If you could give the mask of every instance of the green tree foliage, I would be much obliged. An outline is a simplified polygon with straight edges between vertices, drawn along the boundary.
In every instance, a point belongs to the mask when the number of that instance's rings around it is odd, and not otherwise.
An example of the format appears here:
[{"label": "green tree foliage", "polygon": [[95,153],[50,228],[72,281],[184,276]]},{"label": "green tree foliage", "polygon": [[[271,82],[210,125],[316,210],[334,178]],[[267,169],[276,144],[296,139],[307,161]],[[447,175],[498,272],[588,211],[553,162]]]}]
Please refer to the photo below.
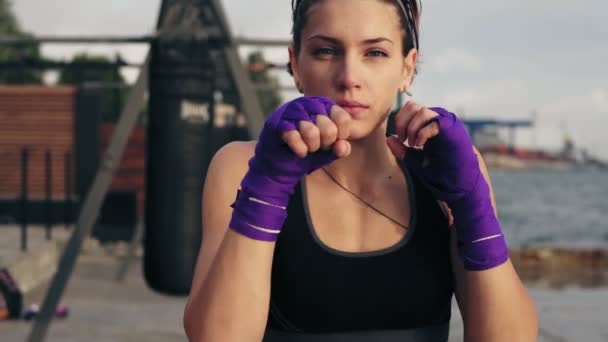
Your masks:
[{"label": "green tree foliage", "polygon": [[115,62],[104,56],[97,56],[84,54],[80,54],[75,56],[69,64],[62,71],[59,78],[59,84],[65,84],[92,87],[99,89],[100,99],[100,109],[103,122],[116,122],[119,116],[128,95],[128,86],[125,80],[119,71],[119,68]]},{"label": "green tree foliage", "polygon": [[[39,46],[36,42],[17,46],[0,46],[0,63],[5,63],[0,68],[0,84],[40,84],[42,79],[42,74],[41,70],[28,67],[28,65],[41,61]],[[0,36],[23,37],[31,37],[30,34],[22,30],[16,18],[11,9],[11,3],[7,0],[0,0]]]}]

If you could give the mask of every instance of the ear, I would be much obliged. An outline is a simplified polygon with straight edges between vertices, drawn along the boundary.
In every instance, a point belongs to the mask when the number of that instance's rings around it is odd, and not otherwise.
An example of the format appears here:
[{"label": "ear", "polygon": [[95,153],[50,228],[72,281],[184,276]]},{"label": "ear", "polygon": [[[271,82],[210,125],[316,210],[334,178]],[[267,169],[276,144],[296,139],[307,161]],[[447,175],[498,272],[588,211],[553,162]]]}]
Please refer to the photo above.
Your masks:
[{"label": "ear", "polygon": [[415,73],[417,62],[418,52],[417,54],[417,49],[414,48],[409,51],[408,55],[404,57],[403,70],[403,82],[401,86],[401,90],[402,89],[408,90],[412,83]]},{"label": "ear", "polygon": [[291,67],[293,79],[294,79],[294,84],[302,94],[301,84],[298,72],[298,68],[297,57],[294,51],[293,45],[290,44],[289,48],[288,46],[289,59]]}]

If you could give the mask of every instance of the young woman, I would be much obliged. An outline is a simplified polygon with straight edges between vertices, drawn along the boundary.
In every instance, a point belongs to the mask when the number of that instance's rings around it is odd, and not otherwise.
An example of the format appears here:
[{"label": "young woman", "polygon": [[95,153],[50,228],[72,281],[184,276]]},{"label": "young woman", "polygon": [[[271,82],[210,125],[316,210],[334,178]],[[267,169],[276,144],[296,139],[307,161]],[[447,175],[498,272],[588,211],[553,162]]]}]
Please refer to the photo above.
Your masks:
[{"label": "young woman", "polygon": [[296,85],[305,96],[287,103],[270,114],[257,142],[234,142],[219,150],[209,167],[203,195],[203,240],[184,321],[187,334],[191,341],[447,341],[452,297],[455,293],[464,321],[465,341],[534,341],[537,333],[537,318],[533,302],[513,269],[496,214],[485,165],[471,143],[461,120],[442,108],[427,108],[411,101],[404,105],[394,119],[396,135],[386,138],[387,120],[397,92],[406,92],[412,83],[417,62],[419,5],[413,0],[297,0],[293,6],[293,43],[289,48],[290,66]]}]

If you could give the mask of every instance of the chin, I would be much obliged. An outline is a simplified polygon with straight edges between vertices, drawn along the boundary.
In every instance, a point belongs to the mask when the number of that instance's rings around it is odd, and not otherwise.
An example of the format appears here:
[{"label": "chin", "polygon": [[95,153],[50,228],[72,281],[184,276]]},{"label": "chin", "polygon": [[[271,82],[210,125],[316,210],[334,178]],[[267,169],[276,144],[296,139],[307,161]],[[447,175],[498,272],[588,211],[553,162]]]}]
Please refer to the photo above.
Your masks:
[{"label": "chin", "polygon": [[349,140],[359,140],[367,138],[372,135],[375,135],[380,129],[380,134],[383,138],[386,134],[386,120],[371,122],[368,120],[363,121],[353,120],[350,132],[351,134]]},{"label": "chin", "polygon": [[368,111],[365,116],[358,118],[353,117],[351,129],[351,136],[356,137],[359,139],[364,138],[380,130],[382,131],[382,135],[386,135],[387,123],[387,119],[390,112],[385,114],[375,113]]}]

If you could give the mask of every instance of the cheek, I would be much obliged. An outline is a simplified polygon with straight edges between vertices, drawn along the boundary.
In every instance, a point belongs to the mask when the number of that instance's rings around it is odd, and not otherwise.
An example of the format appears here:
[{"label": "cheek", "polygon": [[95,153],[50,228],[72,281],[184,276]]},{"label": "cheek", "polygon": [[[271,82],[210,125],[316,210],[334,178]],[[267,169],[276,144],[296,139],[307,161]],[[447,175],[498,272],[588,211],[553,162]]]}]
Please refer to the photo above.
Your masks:
[{"label": "cheek", "polygon": [[[394,99],[399,88],[402,84],[402,65],[392,60],[391,63],[376,65],[366,65],[362,63],[356,77],[363,87],[363,92],[367,93],[366,98],[372,99],[379,104],[391,106]],[[322,94],[329,91],[336,83],[336,77],[339,77],[339,71],[334,69],[336,66],[329,63],[324,63],[316,62],[307,56],[302,56],[299,66],[299,70],[300,80],[308,95]]]},{"label": "cheek", "polygon": [[312,89],[316,89],[320,86],[329,84],[328,80],[331,80],[331,73],[325,68],[324,68],[322,63],[316,63],[308,57],[302,57],[298,71],[300,76],[300,80],[307,91]]},{"label": "cheek", "polygon": [[396,93],[399,88],[402,84],[403,79],[402,72],[402,66],[395,64],[387,68],[383,69],[381,73],[378,73],[378,78],[382,79],[381,85],[385,91]]},{"label": "cheek", "polygon": [[385,74],[378,74],[373,77],[372,80],[373,85],[369,88],[373,89],[373,96],[378,104],[384,107],[388,106],[392,106],[396,96],[399,88],[402,84],[402,80],[397,72],[393,71],[393,72]]}]

